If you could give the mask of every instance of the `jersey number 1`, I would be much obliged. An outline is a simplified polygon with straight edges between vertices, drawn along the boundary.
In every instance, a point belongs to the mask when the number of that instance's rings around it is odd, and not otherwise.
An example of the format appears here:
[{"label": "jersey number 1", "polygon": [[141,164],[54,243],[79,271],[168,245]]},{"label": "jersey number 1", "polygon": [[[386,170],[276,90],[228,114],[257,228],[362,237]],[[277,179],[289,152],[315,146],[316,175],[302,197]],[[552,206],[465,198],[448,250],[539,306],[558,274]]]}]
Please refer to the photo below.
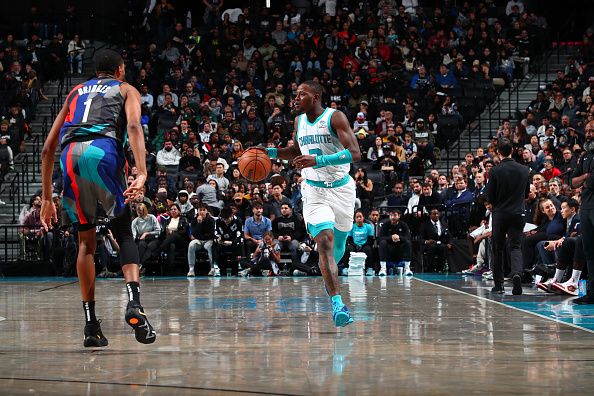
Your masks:
[{"label": "jersey number 1", "polygon": [[92,98],[90,98],[84,102],[85,108],[82,120],[82,123],[86,123],[87,121],[90,109],[91,108]]}]

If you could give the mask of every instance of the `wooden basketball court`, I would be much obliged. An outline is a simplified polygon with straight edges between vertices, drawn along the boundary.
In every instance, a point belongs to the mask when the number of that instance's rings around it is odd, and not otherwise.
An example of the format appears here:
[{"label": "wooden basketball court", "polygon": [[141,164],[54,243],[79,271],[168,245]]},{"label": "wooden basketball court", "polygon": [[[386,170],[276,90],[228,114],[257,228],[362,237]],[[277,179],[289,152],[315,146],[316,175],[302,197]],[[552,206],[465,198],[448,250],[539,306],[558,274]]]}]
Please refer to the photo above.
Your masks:
[{"label": "wooden basketball court", "polygon": [[354,313],[355,324],[337,330],[331,322],[330,307],[320,278],[164,278],[143,280],[141,300],[159,336],[155,345],[139,345],[122,319],[127,299],[122,280],[99,280],[97,286],[97,313],[110,346],[102,349],[87,349],[82,346],[83,316],[76,279],[0,279],[0,394],[113,395],[193,395],[250,394],[305,395],[467,394],[476,393],[503,394],[588,393],[594,384],[593,308],[574,307],[561,297],[546,297],[531,290],[521,297],[506,295],[496,301],[488,300],[484,283],[455,276],[429,276],[412,278],[341,278],[344,299]]}]

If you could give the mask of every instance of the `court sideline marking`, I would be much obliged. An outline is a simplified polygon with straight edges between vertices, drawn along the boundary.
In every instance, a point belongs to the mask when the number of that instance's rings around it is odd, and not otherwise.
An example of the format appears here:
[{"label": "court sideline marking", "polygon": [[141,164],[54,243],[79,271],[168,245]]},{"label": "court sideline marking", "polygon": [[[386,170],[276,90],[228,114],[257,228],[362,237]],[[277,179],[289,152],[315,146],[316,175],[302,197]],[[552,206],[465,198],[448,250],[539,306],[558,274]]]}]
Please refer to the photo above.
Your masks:
[{"label": "court sideline marking", "polygon": [[594,334],[594,330],[591,330],[572,323],[565,322],[561,320],[534,312],[525,310],[520,308],[487,298],[463,291],[459,290],[443,285],[429,281],[418,278],[412,278],[417,281],[418,281],[443,288],[457,293],[467,295],[475,298],[481,300],[497,304],[511,309],[536,316],[545,319],[549,320],[578,329],[584,331]]},{"label": "court sideline marking", "polygon": [[0,377],[0,380],[17,381],[55,382],[68,383],[103,385],[132,386],[152,388],[174,389],[185,390],[199,390],[234,393],[247,394],[273,395],[288,396],[299,396],[302,394],[285,393],[281,393],[265,391],[241,390],[233,389],[217,388],[199,387],[172,385],[153,384],[131,383],[123,383],[103,381],[92,381],[78,380],[56,379],[32,378],[10,377]]}]

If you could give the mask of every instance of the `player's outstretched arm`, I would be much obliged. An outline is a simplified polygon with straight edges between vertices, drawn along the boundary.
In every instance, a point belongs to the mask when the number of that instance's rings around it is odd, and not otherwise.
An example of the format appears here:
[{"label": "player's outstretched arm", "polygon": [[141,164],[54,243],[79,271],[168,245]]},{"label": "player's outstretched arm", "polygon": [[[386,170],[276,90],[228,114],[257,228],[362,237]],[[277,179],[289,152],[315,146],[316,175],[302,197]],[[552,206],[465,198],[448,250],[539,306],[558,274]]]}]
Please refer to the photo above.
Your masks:
[{"label": "player's outstretched arm", "polygon": [[52,178],[55,158],[55,154],[59,141],[59,134],[69,110],[67,103],[65,102],[62,108],[56,117],[44,144],[41,155],[42,163],[42,205],[40,219],[43,227],[46,231],[52,227],[52,225],[57,223],[57,215],[55,206],[52,199],[53,190],[52,185]]},{"label": "player's outstretched arm", "polygon": [[301,155],[295,158],[293,162],[294,166],[299,169],[316,166],[320,167],[354,163],[361,160],[361,155],[359,147],[345,114],[339,111],[335,111],[332,115],[331,121],[331,125],[333,129],[337,134],[341,143],[345,148],[344,150],[331,154],[319,155],[315,156],[309,155]]},{"label": "player's outstretched arm", "polygon": [[135,88],[128,84],[121,85],[125,95],[125,108],[127,119],[127,131],[130,144],[138,171],[137,177],[124,194],[128,200],[135,197],[136,193],[142,188],[147,178],[146,159],[146,150],[144,140],[144,133],[140,123],[141,113],[141,100],[139,92]]}]

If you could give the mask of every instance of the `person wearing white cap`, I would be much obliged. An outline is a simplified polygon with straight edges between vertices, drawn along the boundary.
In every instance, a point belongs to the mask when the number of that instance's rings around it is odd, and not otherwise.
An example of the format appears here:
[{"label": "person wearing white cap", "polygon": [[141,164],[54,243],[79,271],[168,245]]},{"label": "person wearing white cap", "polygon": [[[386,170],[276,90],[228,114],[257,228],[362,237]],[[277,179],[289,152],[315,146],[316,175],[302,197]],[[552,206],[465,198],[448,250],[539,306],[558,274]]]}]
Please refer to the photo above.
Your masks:
[{"label": "person wearing white cap", "polygon": [[366,132],[368,133],[369,131],[368,121],[366,119],[366,114],[362,112],[358,112],[357,117],[354,122],[353,125],[353,131],[356,133],[362,129]]}]

